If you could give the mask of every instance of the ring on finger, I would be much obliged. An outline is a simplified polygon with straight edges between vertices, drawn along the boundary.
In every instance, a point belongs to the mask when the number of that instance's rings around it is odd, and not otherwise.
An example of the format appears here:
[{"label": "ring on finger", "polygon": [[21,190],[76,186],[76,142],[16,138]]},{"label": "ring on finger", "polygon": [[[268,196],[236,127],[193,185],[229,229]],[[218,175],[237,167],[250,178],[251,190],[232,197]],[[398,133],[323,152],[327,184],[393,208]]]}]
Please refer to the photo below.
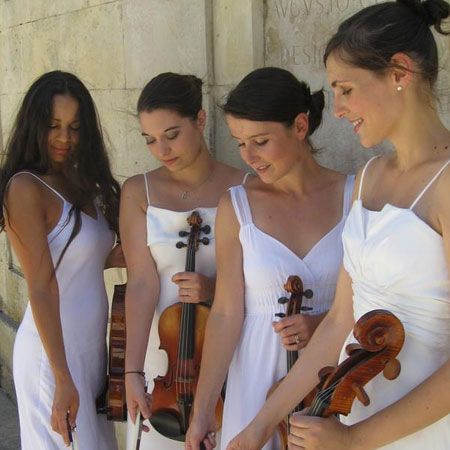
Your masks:
[{"label": "ring on finger", "polygon": [[298,345],[300,343],[300,339],[297,333],[295,336],[294,334],[294,339],[296,344]]}]

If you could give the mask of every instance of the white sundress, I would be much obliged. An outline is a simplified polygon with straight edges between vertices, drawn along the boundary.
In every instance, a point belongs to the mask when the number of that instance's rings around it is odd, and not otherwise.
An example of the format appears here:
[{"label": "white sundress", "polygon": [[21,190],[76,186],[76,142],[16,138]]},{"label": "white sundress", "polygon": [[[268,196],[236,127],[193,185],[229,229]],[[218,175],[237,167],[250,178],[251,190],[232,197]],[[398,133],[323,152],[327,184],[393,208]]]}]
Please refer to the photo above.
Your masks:
[{"label": "white sundress", "polygon": [[[113,425],[103,416],[97,415],[95,401],[104,388],[107,358],[106,337],[108,314],[108,301],[104,283],[103,272],[106,259],[114,243],[114,235],[100,210],[96,206],[97,220],[83,213],[80,231],[70,244],[56,272],[59,291],[60,315],[67,361],[70,372],[80,397],[80,406],[76,420],[78,442],[81,450],[117,450]],[[19,411],[21,444],[22,450],[60,450],[67,449],[61,436],[51,429],[50,420],[55,386],[53,373],[36,327],[29,302],[17,333],[13,353],[13,373]],[[73,214],[69,221],[68,216],[71,205],[59,193],[37,176],[29,172],[20,172],[34,177],[50,189],[63,203],[62,213],[58,222],[47,236],[52,259],[55,265],[71,234],[75,220]]]},{"label": "white sundress", "polygon": [[[445,164],[422,191],[409,208],[401,208],[387,203],[381,211],[368,210],[362,205],[361,192],[364,176],[371,159],[363,169],[358,197],[349,214],[343,234],[344,256],[344,267],[352,278],[354,317],[356,321],[365,313],[374,309],[386,309],[398,316],[405,329],[405,342],[398,356],[402,371],[397,379],[390,381],[380,374],[366,384],[365,389],[370,399],[370,405],[366,408],[356,399],[349,415],[340,419],[345,423],[351,424],[361,421],[400,399],[445,363],[450,358],[450,290],[449,275],[442,237],[414,213],[414,207],[450,162]],[[437,422],[415,433],[381,448],[387,450],[450,450],[450,414]],[[351,333],[344,346],[355,341]],[[343,350],[341,360],[346,357]]]},{"label": "white sundress", "polygon": [[[286,351],[282,345],[280,338],[273,330],[272,322],[276,319],[274,314],[285,310],[278,303],[278,298],[287,295],[283,287],[289,275],[298,275],[302,279],[305,289],[313,289],[313,299],[305,299],[303,305],[313,307],[312,314],[323,313],[331,307],[334,296],[337,279],[343,256],[341,236],[347,214],[350,208],[354,179],[354,175],[348,175],[345,184],[342,217],[336,226],[320,239],[304,258],[300,258],[280,242],[257,228],[253,222],[246,192],[243,186],[237,186],[230,189],[233,206],[240,225],[239,236],[243,253],[243,267],[245,282],[245,307],[244,320],[239,341],[234,353],[228,374],[223,421],[221,448],[224,450],[230,441],[249,424],[264,404],[269,390],[276,382],[286,375],[287,368]],[[278,450],[277,438],[273,438],[264,446],[264,450]]]}]

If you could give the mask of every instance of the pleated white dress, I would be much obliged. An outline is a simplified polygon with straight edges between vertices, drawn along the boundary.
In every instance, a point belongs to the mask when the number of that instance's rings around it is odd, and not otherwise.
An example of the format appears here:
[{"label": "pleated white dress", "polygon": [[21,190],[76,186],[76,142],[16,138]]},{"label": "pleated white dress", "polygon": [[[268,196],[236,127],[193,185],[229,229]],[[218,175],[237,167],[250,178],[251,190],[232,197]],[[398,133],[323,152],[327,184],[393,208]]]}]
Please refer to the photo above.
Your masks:
[{"label": "pleated white dress", "polygon": [[[186,238],[179,238],[179,232],[183,230],[189,231],[187,219],[193,211],[198,211],[203,221],[203,225],[211,226],[211,232],[206,235],[210,241],[208,245],[200,244],[199,249],[196,253],[195,262],[196,272],[208,277],[216,277],[215,244],[214,230],[217,207],[201,207],[186,211],[175,211],[152,206],[150,202],[149,187],[146,176],[144,175],[147,199],[146,225],[147,233],[147,243],[156,265],[160,283],[160,294],[153,318],[147,350],[144,368],[149,385],[148,389],[150,393],[153,388],[153,379],[166,374],[168,366],[167,354],[159,349],[160,343],[158,332],[158,325],[161,314],[168,307],[179,302],[177,285],[170,280],[175,273],[185,272],[186,248],[177,249],[177,242],[182,241],[186,242]],[[146,421],[151,430],[147,433],[142,433],[140,450],[184,450],[184,443],[167,438],[159,433]],[[127,436],[133,436],[133,426],[130,419],[128,425]],[[244,176],[243,182],[248,177]]]},{"label": "pleated white dress", "polygon": [[[103,275],[105,261],[114,243],[114,236],[100,210],[96,206],[97,220],[83,213],[81,229],[69,246],[56,272],[60,298],[60,313],[64,343],[69,370],[80,395],[80,406],[76,422],[78,442],[81,450],[113,450],[117,448],[113,425],[96,413],[95,401],[104,386],[106,370],[106,334],[108,314],[108,304]],[[55,386],[53,374],[34,321],[29,302],[16,336],[13,357],[13,372],[18,404],[22,450],[66,450],[62,437],[51,429],[50,420]],[[50,186],[34,174],[22,175],[33,176],[49,188],[63,204],[61,218],[47,237],[52,258],[55,265],[70,236],[74,223],[74,215],[69,219],[71,204]]]},{"label": "pleated white dress", "polygon": [[[240,337],[229,369],[224,410],[221,448],[225,449],[228,443],[249,424],[264,404],[268,390],[279,380],[286,375],[287,369],[286,351],[282,345],[279,337],[273,330],[272,323],[275,319],[275,313],[284,312],[284,308],[278,304],[278,298],[288,295],[283,288],[288,276],[296,274],[302,279],[305,289],[313,289],[313,299],[304,299],[304,305],[313,307],[312,314],[324,313],[332,306],[338,274],[342,261],[343,254],[341,236],[347,214],[350,208],[354,180],[354,176],[348,175],[345,185],[342,218],[336,226],[320,239],[305,257],[301,259],[280,242],[256,227],[252,220],[251,212],[245,189],[241,186],[231,188],[231,198],[240,227],[239,236],[243,253],[243,268],[245,280],[245,315]],[[264,450],[278,450],[278,443],[275,437],[264,446]]]},{"label": "pleated white dress", "polygon": [[[353,424],[370,416],[401,398],[434,372],[450,358],[450,291],[449,274],[445,256],[443,238],[414,213],[414,207],[450,161],[433,178],[408,209],[386,204],[380,212],[365,209],[361,200],[361,188],[368,162],[362,174],[358,198],[354,203],[343,232],[344,265],[353,281],[353,305],[355,322],[366,312],[376,309],[387,309],[397,316],[403,324],[406,335],[404,345],[398,357],[401,363],[401,373],[396,380],[388,381],[380,373],[364,387],[371,401],[367,408],[355,399],[350,416],[340,418],[347,424]],[[382,448],[386,450],[450,450],[450,414],[439,421],[424,429]],[[351,334],[344,345],[355,339]],[[341,360],[347,356],[342,352]]]}]

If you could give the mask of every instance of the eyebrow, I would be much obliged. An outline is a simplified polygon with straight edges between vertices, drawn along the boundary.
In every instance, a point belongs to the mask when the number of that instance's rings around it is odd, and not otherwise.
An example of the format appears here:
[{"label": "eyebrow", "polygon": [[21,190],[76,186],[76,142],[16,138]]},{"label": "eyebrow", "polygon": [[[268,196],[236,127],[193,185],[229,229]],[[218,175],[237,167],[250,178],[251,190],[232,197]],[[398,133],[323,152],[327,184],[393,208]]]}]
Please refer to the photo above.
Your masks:
[{"label": "eyebrow", "polygon": [[335,80],[331,83],[331,87],[335,88],[339,83],[346,83],[350,81],[348,80]]},{"label": "eyebrow", "polygon": [[[61,119],[56,119],[58,118],[51,117],[51,120],[61,122]],[[79,122],[81,121],[79,120],[81,119],[77,118],[75,119],[70,123]]]},{"label": "eyebrow", "polygon": [[[260,134],[256,134],[248,137],[248,139],[256,138],[257,137],[269,135],[271,133],[258,133]],[[241,139],[233,135],[231,136],[236,139]]]},{"label": "eyebrow", "polygon": [[[172,126],[164,130],[164,132],[167,132],[172,130],[181,128],[181,126],[174,125],[176,126]],[[150,136],[146,133],[142,132],[141,135],[144,136]]]}]

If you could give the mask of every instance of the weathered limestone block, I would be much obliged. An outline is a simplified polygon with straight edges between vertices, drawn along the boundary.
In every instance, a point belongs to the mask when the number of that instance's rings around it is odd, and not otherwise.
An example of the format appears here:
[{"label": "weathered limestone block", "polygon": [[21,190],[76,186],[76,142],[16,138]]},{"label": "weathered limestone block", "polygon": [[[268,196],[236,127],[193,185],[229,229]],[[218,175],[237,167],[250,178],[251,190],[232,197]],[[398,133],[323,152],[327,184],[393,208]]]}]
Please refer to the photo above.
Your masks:
[{"label": "weathered limestone block", "polygon": [[225,0],[214,2],[213,17],[214,49],[214,63],[215,83],[218,85],[235,84],[247,73],[256,68],[264,66],[264,2],[260,0]]},{"label": "weathered limestone block", "polygon": [[64,14],[70,12],[82,9],[87,7],[87,0],[69,0],[59,1],[37,0],[0,0],[0,29],[8,28],[29,22],[36,21],[41,19]]},{"label": "weathered limestone block", "polygon": [[176,1],[158,0],[135,0],[123,4],[123,9],[125,64],[127,88],[142,88],[146,82],[159,73],[168,71],[186,73],[192,73],[202,78],[206,76],[211,69],[208,55],[210,54],[207,32],[209,21],[210,4],[208,0],[180,0]]},{"label": "weathered limestone block", "polygon": [[121,4],[112,3],[106,5],[48,18],[7,29],[2,34],[1,60],[9,63],[3,66],[1,81],[1,93],[12,93],[25,92],[33,80],[43,73],[57,68],[75,73],[84,81],[89,89],[106,89],[123,88],[125,84],[125,77],[123,57],[123,42],[121,26]]}]

